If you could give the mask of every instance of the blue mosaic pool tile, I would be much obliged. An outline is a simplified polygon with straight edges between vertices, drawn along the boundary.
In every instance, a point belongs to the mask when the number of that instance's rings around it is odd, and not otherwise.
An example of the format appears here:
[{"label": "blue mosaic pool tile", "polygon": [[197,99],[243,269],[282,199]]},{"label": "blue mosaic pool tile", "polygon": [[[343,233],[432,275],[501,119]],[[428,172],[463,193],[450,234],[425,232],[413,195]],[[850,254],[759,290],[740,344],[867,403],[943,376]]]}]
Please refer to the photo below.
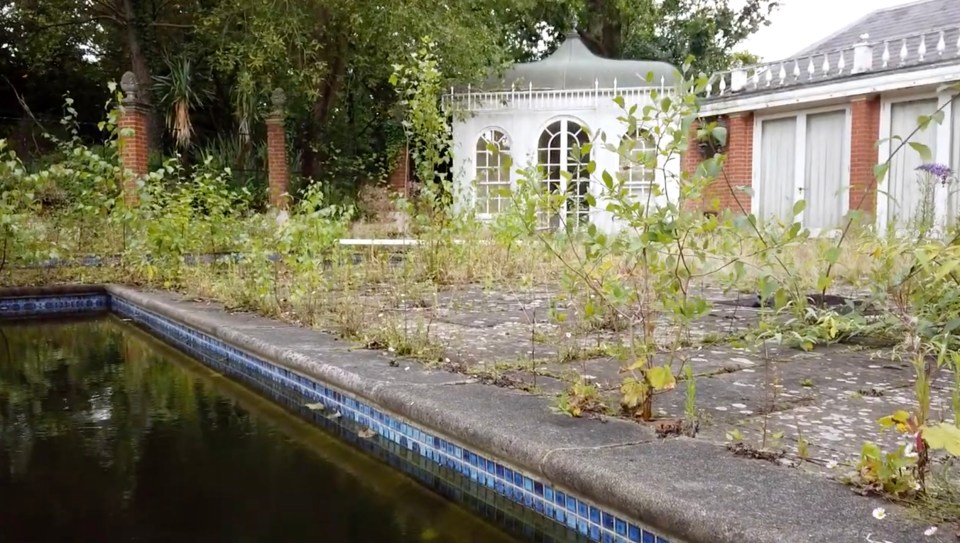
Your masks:
[{"label": "blue mosaic pool tile", "polygon": [[[428,484],[443,495],[470,505],[474,511],[488,511],[488,516],[531,535],[539,533],[526,521],[507,515],[500,509],[480,499],[478,495],[498,496],[524,507],[530,515],[553,524],[558,529],[569,529],[568,536],[600,542],[672,543],[666,539],[620,518],[585,500],[573,496],[515,468],[444,439],[361,400],[307,377],[259,358],[195,329],[141,308],[123,299],[104,295],[76,296],[31,299],[28,306],[24,300],[0,300],[0,315],[38,314],[107,308],[146,327],[157,335],[211,367],[267,391],[281,403],[325,427],[369,429],[376,433],[376,439],[359,440],[364,448],[374,444],[385,447],[395,447],[398,455],[390,463],[407,472],[417,464],[460,474],[465,478],[459,487]],[[320,410],[305,408],[306,403],[322,405]],[[555,541],[537,535],[536,541]]]},{"label": "blue mosaic pool tile", "polygon": [[105,294],[84,294],[42,297],[23,297],[0,299],[0,317],[10,317],[59,314],[73,314],[83,312],[103,311],[109,309],[109,297]]}]

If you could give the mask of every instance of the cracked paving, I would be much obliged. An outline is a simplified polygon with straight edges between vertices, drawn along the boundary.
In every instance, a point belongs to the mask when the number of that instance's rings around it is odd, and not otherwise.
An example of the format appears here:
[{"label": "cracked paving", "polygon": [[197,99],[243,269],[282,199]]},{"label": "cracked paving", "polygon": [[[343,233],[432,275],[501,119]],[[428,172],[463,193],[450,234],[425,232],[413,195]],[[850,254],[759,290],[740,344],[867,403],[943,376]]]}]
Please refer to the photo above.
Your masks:
[{"label": "cracked paving", "polygon": [[[687,345],[676,353],[672,368],[688,363],[695,373],[696,399],[701,421],[698,439],[720,443],[729,442],[731,432],[738,431],[749,444],[783,448],[788,454],[781,462],[840,477],[854,465],[864,442],[873,441],[888,450],[906,442],[904,436],[881,430],[876,420],[895,411],[914,407],[913,368],[890,348],[875,348],[858,345],[834,345],[807,352],[769,343],[762,350],[737,348],[729,340],[758,323],[760,310],[717,289],[703,288],[700,293],[711,302],[711,312],[691,325]],[[556,292],[545,287],[521,290],[493,290],[472,286],[425,293],[420,299],[398,300],[368,292],[357,302],[371,309],[366,313],[399,318],[441,344],[446,367],[476,375],[496,375],[495,379],[480,380],[527,390],[532,394],[556,395],[582,375],[598,384],[608,405],[616,406],[624,370],[611,351],[627,342],[629,331],[589,330]],[[931,418],[951,420],[951,391],[954,375],[941,369],[933,385]],[[654,400],[655,415],[664,418],[680,418],[684,413],[687,386],[681,381],[675,389],[657,395]],[[666,320],[657,330],[663,344],[674,338]],[[665,352],[657,363],[667,362]],[[801,451],[807,461],[800,462]]]}]

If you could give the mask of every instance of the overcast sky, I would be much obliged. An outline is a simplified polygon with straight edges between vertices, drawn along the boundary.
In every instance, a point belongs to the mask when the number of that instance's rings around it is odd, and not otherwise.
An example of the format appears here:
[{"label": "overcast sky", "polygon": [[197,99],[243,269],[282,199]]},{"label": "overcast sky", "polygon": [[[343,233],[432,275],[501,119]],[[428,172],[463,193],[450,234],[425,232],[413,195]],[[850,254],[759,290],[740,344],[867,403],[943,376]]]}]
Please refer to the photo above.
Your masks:
[{"label": "overcast sky", "polygon": [[740,48],[760,56],[767,61],[778,60],[788,57],[793,54],[855,21],[864,15],[876,9],[908,3],[916,0],[781,0],[781,7],[771,16],[771,25],[763,28],[744,42]]}]

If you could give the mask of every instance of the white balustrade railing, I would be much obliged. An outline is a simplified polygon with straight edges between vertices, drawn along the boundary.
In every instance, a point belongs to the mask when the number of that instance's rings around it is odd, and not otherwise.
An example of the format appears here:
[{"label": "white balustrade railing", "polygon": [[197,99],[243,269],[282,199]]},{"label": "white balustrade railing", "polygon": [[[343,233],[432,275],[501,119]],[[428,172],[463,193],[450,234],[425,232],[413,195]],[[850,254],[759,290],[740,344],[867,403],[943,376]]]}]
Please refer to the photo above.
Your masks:
[{"label": "white balustrade railing", "polygon": [[869,42],[864,35],[861,42],[848,48],[819,52],[806,56],[749,66],[715,73],[708,83],[705,91],[706,97],[718,97],[740,92],[782,87],[831,79],[840,76],[951,60],[960,62],[960,28],[955,27],[933,29],[925,32],[889,38],[883,41]]},{"label": "white balustrade railing", "polygon": [[451,89],[443,98],[444,107],[468,111],[488,111],[524,109],[530,110],[581,109],[593,109],[611,104],[615,97],[620,96],[627,102],[635,103],[650,99],[651,94],[656,93],[660,94],[673,92],[672,88],[667,86],[662,77],[659,85],[648,87],[633,87],[619,88],[614,80],[613,87],[602,88],[597,80],[593,89],[561,90],[536,90],[531,85],[525,88],[516,88],[500,91],[474,91],[470,85],[460,90]]}]

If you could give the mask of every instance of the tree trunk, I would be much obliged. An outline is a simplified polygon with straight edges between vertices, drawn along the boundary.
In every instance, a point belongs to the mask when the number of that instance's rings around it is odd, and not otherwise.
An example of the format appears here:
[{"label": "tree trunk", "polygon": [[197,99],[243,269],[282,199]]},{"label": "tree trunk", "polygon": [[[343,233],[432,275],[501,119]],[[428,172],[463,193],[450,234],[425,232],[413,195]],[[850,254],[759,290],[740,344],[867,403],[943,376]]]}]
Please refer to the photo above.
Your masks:
[{"label": "tree trunk", "polygon": [[317,154],[313,147],[322,134],[323,128],[329,119],[340,90],[346,69],[346,37],[342,36],[338,41],[333,58],[330,62],[330,70],[325,81],[323,91],[313,104],[311,117],[306,121],[305,128],[302,133],[303,154],[302,175],[307,178],[312,177],[316,174],[316,164]]},{"label": "tree trunk", "polygon": [[152,92],[153,82],[148,62],[142,47],[139,22],[132,0],[122,0],[124,17],[126,22],[126,40],[133,73],[136,77],[140,86],[138,96],[141,102],[148,110],[148,121],[149,125],[148,144],[149,149],[154,150],[159,148],[161,137],[161,129],[157,113],[153,107]]},{"label": "tree trunk", "polygon": [[588,16],[585,29],[581,31],[581,35],[586,34],[587,41],[596,54],[609,58],[619,58],[621,54],[622,28],[620,13],[614,0],[589,0],[588,7]]},{"label": "tree trunk", "polygon": [[311,179],[315,176],[316,155],[313,144],[317,138],[317,132],[316,125],[312,116],[308,116],[305,120],[300,132],[298,144],[301,151],[301,167],[300,171],[301,175],[304,179]]}]

